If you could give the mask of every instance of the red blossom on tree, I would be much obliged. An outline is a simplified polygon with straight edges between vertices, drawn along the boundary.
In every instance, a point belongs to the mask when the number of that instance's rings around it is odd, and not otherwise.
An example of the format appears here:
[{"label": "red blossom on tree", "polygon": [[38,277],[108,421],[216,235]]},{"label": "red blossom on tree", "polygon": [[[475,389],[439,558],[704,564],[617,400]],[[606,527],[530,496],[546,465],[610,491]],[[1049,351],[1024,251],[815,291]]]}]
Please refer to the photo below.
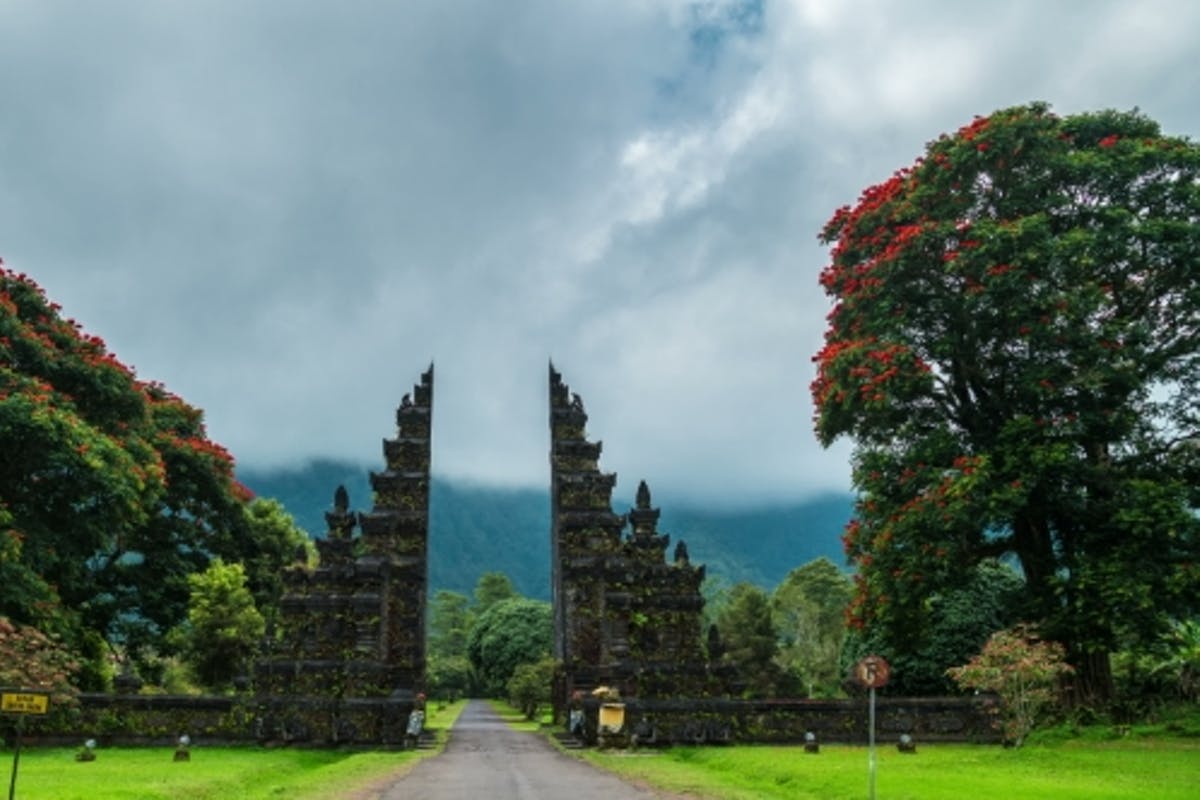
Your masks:
[{"label": "red blossom on tree", "polygon": [[1069,646],[1085,690],[1106,692],[1105,653],[1122,637],[1152,637],[1170,613],[1194,613],[1200,592],[1183,567],[1198,556],[1196,505],[1200,468],[1195,442],[1200,412],[1200,148],[1187,140],[1163,136],[1154,122],[1136,113],[1105,112],[1060,118],[1037,104],[995,112],[929,144],[924,157],[835,212],[820,237],[833,248],[819,281],[834,303],[812,386],[817,437],[827,446],[843,435],[854,441],[854,481],[861,497],[845,538],[847,553],[859,569],[858,598],[849,611],[852,624],[889,630],[896,649],[919,647],[929,597],[960,582],[968,565],[1006,554],[1018,559],[1029,588],[1023,614]]},{"label": "red blossom on tree", "polygon": [[77,646],[87,630],[118,637],[131,648],[176,624],[186,612],[187,576],[204,567],[215,554],[234,560],[257,545],[246,535],[245,504],[250,494],[234,478],[234,462],[227,451],[207,437],[201,412],[156,383],[143,382],[95,336],[83,332],[28,276],[0,268],[0,493],[0,546],[0,578],[7,588],[0,600],[0,611],[15,621],[64,632]]}]

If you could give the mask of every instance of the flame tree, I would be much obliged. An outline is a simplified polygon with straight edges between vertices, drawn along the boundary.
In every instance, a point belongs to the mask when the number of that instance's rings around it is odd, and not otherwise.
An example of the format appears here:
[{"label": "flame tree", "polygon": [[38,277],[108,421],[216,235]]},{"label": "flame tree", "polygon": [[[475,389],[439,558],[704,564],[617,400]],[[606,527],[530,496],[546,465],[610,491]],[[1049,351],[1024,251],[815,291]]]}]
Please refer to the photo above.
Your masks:
[{"label": "flame tree", "polygon": [[250,493],[235,480],[233,458],[206,435],[201,412],[156,383],[144,382],[107,350],[105,343],[62,315],[33,280],[0,267],[0,582],[0,615],[64,636],[74,649],[96,658],[100,639],[122,644],[133,654],[145,644],[159,645],[161,636],[187,613],[188,575],[202,571],[215,556],[246,563],[263,575],[276,575],[280,561],[292,558],[295,542],[279,547],[246,506]]},{"label": "flame tree", "polygon": [[1015,558],[1027,583],[1021,614],[1068,647],[1082,699],[1104,700],[1112,693],[1107,654],[1116,646],[1154,638],[1176,617],[1195,613],[1200,586],[1196,569],[1200,330],[1200,148],[1187,139],[1163,135],[1156,123],[1135,111],[1056,116],[1042,103],[995,112],[929,144],[923,157],[836,212],[820,234],[833,253],[819,280],[833,302],[813,384],[816,434],[826,447],[843,435],[854,443],[853,480],[860,497],[843,543],[859,574],[850,622],[880,632],[896,652],[919,648],[931,598],[960,582],[985,557]]}]

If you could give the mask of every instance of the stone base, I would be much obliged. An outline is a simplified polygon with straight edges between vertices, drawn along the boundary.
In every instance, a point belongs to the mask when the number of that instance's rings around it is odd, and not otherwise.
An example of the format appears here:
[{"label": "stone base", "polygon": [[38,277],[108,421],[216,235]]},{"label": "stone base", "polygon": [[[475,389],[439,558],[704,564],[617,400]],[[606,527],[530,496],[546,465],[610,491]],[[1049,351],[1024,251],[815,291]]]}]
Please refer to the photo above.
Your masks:
[{"label": "stone base", "polygon": [[320,746],[366,745],[403,747],[409,714],[414,708],[414,698],[409,694],[388,697],[344,699],[340,700],[317,697],[272,697],[259,699],[255,724],[255,736],[260,742]]}]

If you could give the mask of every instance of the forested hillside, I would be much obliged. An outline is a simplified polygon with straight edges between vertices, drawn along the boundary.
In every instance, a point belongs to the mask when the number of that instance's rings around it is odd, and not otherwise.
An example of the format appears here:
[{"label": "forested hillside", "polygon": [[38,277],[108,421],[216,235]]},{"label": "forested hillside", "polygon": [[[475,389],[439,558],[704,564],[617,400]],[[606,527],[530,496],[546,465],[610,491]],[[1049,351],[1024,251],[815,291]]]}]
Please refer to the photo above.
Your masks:
[{"label": "forested hillside", "polygon": [[[549,490],[490,488],[454,482],[434,477],[431,488],[430,515],[430,590],[446,589],[469,594],[482,572],[505,572],[524,596],[545,599],[549,598]],[[827,495],[791,504],[736,510],[685,508],[665,504],[659,528],[675,540],[686,539],[693,561],[706,564],[709,575],[730,583],[747,581],[769,588],[780,582],[789,570],[822,555],[842,564],[840,534],[853,509],[851,495]],[[330,509],[334,490],[340,484],[347,486],[354,509],[367,510],[370,506],[369,467],[320,459],[301,468],[266,471],[240,470],[239,478],[258,495],[278,498],[312,536],[324,536],[324,512]],[[630,508],[631,500],[616,498],[613,509],[620,513]]]}]

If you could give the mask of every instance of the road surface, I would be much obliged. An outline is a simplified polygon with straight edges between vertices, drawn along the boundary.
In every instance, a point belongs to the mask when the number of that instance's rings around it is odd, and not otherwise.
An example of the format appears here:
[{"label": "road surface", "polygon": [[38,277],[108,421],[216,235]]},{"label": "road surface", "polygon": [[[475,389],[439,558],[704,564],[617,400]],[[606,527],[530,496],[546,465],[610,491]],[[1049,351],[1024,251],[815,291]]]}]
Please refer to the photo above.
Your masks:
[{"label": "road surface", "polygon": [[420,763],[409,773],[380,794],[381,800],[586,800],[649,800],[671,796],[640,789],[558,751],[540,735],[512,730],[484,701],[471,700],[451,730],[445,752]]}]

